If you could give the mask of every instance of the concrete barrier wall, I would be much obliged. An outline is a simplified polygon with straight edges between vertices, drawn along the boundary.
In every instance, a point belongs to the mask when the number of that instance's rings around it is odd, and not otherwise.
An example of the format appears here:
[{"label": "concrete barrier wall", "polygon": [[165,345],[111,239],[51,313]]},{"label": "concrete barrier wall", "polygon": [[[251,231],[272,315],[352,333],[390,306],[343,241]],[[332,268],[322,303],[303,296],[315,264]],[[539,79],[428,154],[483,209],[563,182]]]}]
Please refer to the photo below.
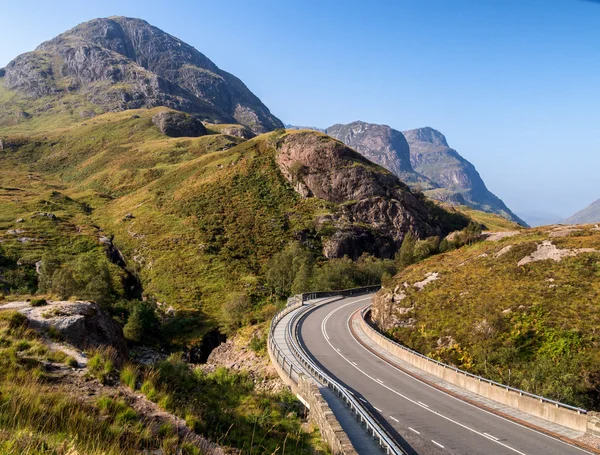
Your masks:
[{"label": "concrete barrier wall", "polygon": [[[359,323],[365,334],[373,341],[387,351],[404,361],[430,374],[448,382],[482,396],[527,413],[575,430],[583,432],[590,432],[587,415],[536,399],[505,388],[500,387],[456,371],[414,354],[391,341],[373,328],[358,314]],[[600,432],[600,419],[596,418],[598,423],[597,431]]]},{"label": "concrete barrier wall", "polygon": [[298,393],[306,402],[310,410],[309,415],[310,421],[317,425],[321,432],[322,437],[326,442],[331,450],[333,455],[358,455],[352,444],[314,382],[304,377],[301,377],[298,386]]},{"label": "concrete barrier wall", "polygon": [[287,386],[289,386],[293,393],[297,395],[309,410],[309,420],[315,424],[319,428],[322,437],[331,450],[332,455],[358,455],[352,444],[314,382],[300,375],[300,379],[297,385],[288,373],[277,363],[276,354],[272,351],[270,340],[268,340],[267,346],[270,359],[280,377]]},{"label": "concrete barrier wall", "polygon": [[587,433],[591,434],[595,436],[600,436],[600,413],[596,412],[588,412],[587,431]]}]

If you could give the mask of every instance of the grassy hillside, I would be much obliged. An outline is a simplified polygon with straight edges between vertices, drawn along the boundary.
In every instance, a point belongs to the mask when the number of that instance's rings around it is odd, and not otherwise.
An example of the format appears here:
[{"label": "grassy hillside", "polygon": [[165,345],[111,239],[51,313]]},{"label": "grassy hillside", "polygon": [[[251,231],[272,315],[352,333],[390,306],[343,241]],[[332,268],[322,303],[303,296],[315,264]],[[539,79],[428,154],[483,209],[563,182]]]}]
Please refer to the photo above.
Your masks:
[{"label": "grassy hillside", "polygon": [[[497,381],[572,404],[594,409],[600,408],[600,341],[598,334],[600,319],[600,232],[596,227],[589,226],[526,229],[507,237],[499,236],[424,261],[404,269],[377,297],[374,314],[381,327],[393,338],[421,352]],[[421,290],[416,285],[429,277]],[[533,261],[523,259],[533,254]]]}]

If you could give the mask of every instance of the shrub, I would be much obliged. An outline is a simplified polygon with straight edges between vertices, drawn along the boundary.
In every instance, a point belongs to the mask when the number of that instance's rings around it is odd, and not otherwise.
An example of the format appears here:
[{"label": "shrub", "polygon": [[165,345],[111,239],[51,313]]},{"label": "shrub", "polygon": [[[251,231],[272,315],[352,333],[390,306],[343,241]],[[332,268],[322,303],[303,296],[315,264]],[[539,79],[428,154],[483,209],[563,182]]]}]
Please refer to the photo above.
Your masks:
[{"label": "shrub", "polygon": [[33,307],[39,307],[47,305],[49,303],[45,300],[47,299],[40,298],[38,299],[32,299],[30,302],[30,306]]},{"label": "shrub", "polygon": [[131,313],[128,318],[123,330],[125,336],[128,340],[136,343],[149,342],[156,342],[160,337],[160,323],[156,314],[156,307],[154,303],[149,301],[137,301]]},{"label": "shrub", "polygon": [[230,333],[241,327],[244,320],[251,306],[251,302],[249,296],[243,292],[237,292],[232,294],[231,294],[224,304],[221,311],[221,326],[226,333]]}]

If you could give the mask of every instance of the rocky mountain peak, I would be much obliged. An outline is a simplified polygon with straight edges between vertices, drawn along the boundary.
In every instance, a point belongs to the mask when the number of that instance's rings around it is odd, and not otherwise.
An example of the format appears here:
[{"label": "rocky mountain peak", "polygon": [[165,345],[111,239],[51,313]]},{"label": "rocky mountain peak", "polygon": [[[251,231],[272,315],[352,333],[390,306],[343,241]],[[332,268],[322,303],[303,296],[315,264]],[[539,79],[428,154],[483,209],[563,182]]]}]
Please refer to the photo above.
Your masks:
[{"label": "rocky mountain peak", "polygon": [[426,179],[415,172],[411,164],[409,146],[403,134],[387,125],[374,124],[361,121],[356,121],[349,124],[336,124],[324,130],[327,134],[341,141],[372,161],[386,168],[399,177],[406,183],[418,183],[426,187],[433,186]]},{"label": "rocky mountain peak", "polygon": [[[268,108],[236,77],[220,69],[207,57],[193,47],[140,19],[121,17],[108,17],[86,22],[38,46],[36,50],[19,56],[6,66],[0,84],[22,98],[27,116],[56,115],[65,98],[77,98],[75,106],[83,117],[110,111],[162,106],[190,113],[214,123],[240,123],[257,134],[283,127],[281,121],[271,114]],[[0,124],[19,122],[24,111],[11,112],[12,106],[6,106],[8,114],[0,116]]]},{"label": "rocky mountain peak", "polygon": [[425,142],[440,146],[449,147],[446,139],[444,135],[440,132],[430,127],[425,127],[404,131],[403,133],[407,141],[412,142]]}]

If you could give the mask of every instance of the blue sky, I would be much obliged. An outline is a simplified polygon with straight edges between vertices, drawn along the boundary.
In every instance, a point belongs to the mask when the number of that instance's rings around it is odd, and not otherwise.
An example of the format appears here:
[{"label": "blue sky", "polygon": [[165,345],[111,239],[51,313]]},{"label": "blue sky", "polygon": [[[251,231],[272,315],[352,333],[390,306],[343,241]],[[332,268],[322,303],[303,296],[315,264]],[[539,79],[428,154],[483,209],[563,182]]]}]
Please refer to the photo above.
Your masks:
[{"label": "blue sky", "polygon": [[222,68],[240,77],[280,119],[287,123],[325,127],[357,120],[387,124],[399,130],[429,125],[443,132],[452,147],[475,164],[487,185],[515,211],[549,211],[566,217],[600,197],[598,172],[600,165],[600,2],[577,0],[479,0],[311,1],[229,0],[225,3],[217,1],[115,1],[89,2],[56,0],[19,2],[2,0],[2,44],[0,48],[0,66],[44,41],[85,20],[113,15],[140,17],[196,47]]}]

